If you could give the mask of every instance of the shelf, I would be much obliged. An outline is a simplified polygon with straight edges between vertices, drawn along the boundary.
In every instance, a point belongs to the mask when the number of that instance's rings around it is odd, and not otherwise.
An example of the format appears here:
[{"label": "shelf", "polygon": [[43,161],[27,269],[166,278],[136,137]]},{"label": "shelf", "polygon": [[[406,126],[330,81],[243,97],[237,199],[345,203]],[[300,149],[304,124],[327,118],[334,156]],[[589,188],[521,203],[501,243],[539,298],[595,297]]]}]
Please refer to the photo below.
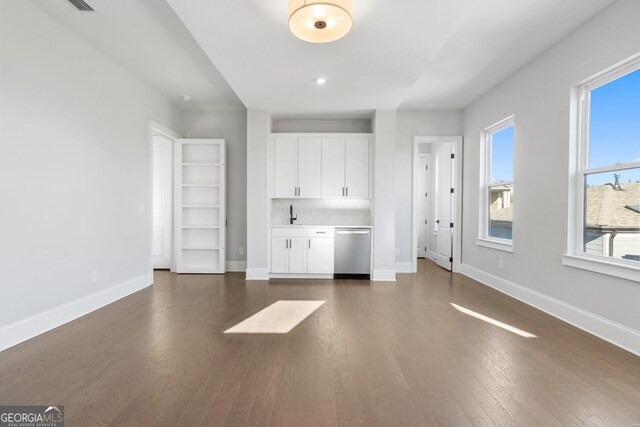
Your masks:
[{"label": "shelf", "polygon": [[175,188],[176,196],[176,218],[180,225],[176,234],[177,263],[176,268],[179,273],[223,273],[225,268],[225,231],[224,227],[225,207],[224,190],[225,164],[224,143],[219,140],[192,140],[186,139],[179,143],[180,155],[175,157],[175,169],[177,184]]}]

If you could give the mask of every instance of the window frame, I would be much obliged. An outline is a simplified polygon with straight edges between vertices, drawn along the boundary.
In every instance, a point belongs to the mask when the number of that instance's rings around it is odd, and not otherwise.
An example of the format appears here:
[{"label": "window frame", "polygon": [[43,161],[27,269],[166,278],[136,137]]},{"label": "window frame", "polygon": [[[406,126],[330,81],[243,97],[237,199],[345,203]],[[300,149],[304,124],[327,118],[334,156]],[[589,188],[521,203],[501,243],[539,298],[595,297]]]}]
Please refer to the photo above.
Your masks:
[{"label": "window frame", "polygon": [[627,60],[613,66],[580,83],[572,89],[572,118],[574,122],[574,134],[571,138],[571,146],[570,155],[573,159],[569,175],[569,221],[567,247],[567,252],[562,258],[563,264],[569,266],[640,282],[640,262],[586,253],[584,249],[584,237],[586,193],[586,177],[591,174],[640,168],[640,162],[623,163],[589,168],[589,151],[591,96],[592,91],[640,69],[640,55],[636,55]]},{"label": "window frame", "polygon": [[[513,114],[482,130],[481,135],[480,189],[479,218],[479,233],[475,243],[479,246],[486,247],[507,252],[514,252],[514,239],[507,239],[490,236],[490,193],[492,187],[508,185],[512,185],[512,192],[515,188],[515,154],[513,163],[514,169],[514,177],[512,181],[505,181],[493,184],[491,182],[491,173],[493,161],[492,150],[492,135],[514,125],[514,154],[515,152],[515,116]],[[515,213],[513,216],[513,222],[515,225]]]}]

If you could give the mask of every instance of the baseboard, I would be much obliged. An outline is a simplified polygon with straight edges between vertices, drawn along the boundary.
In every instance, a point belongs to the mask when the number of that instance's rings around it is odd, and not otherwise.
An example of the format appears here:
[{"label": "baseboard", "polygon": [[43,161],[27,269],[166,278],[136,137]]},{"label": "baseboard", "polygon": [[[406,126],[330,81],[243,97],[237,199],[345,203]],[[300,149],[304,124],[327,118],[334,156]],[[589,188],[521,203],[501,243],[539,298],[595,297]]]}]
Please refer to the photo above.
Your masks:
[{"label": "baseboard", "polygon": [[246,268],[246,280],[269,280],[269,269],[267,268]]},{"label": "baseboard", "polygon": [[470,266],[463,263],[461,270],[462,274],[523,302],[572,325],[630,352],[640,356],[640,332],[600,316],[525,287]]},{"label": "baseboard", "polygon": [[437,253],[435,252],[429,251],[428,254],[430,259],[436,261],[437,259]]},{"label": "baseboard", "polygon": [[402,262],[404,263],[396,263],[395,265],[397,274],[398,273],[413,273],[413,266],[411,262],[405,263],[407,262]]},{"label": "baseboard", "polygon": [[246,270],[247,262],[245,261],[226,261],[226,271],[229,272],[245,272]]},{"label": "baseboard", "polygon": [[396,271],[394,270],[380,269],[374,269],[373,271],[373,275],[372,280],[375,281],[396,281]]},{"label": "baseboard", "polygon": [[326,279],[333,279],[335,275],[331,274],[286,274],[270,273],[269,275],[270,279]]},{"label": "baseboard", "polygon": [[96,293],[62,305],[19,321],[0,327],[0,351],[4,350],[76,319],[151,285],[153,280],[151,275],[146,274]]}]

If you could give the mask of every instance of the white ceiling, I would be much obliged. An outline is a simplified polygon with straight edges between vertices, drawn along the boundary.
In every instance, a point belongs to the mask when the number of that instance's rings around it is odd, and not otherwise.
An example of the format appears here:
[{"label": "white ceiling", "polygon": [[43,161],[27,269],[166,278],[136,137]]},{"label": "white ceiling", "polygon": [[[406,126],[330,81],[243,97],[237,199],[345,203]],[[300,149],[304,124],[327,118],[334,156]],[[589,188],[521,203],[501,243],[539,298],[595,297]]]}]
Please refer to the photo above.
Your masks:
[{"label": "white ceiling", "polygon": [[[311,44],[298,39],[289,32],[287,22],[287,0],[167,0],[244,103],[248,108],[267,109],[278,115],[301,114],[348,114],[353,111],[402,108],[425,109],[452,109],[464,107],[610,4],[612,0],[352,0],[354,27],[346,37],[330,44]],[[320,87],[313,82],[316,76],[326,76],[327,84]]]},{"label": "white ceiling", "polygon": [[[184,109],[244,109],[243,104],[167,3],[163,0],[86,0],[97,11],[93,13],[79,12],[65,0],[31,0],[37,5],[63,25],[73,31],[110,58]],[[191,101],[186,103],[179,98],[183,95],[191,95]]]},{"label": "white ceiling", "polygon": [[[125,68],[185,109],[232,109],[245,108],[268,109],[277,117],[365,117],[372,109],[455,109],[464,107],[613,2],[606,0],[353,0],[354,28],[345,38],[329,44],[304,43],[289,32],[287,22],[287,0],[87,0],[98,13],[79,13],[64,0],[31,0],[53,17]],[[327,77],[327,84],[319,87],[313,80],[318,76]],[[186,104],[180,100],[180,95],[191,95],[192,101]]]}]

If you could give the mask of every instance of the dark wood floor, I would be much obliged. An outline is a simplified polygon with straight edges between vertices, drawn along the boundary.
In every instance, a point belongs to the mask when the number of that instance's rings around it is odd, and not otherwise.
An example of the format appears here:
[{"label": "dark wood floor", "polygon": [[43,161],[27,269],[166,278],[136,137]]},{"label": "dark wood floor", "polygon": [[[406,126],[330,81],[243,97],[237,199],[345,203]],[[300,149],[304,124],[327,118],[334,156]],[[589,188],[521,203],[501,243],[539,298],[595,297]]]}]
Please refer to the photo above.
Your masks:
[{"label": "dark wood floor", "polygon": [[[640,425],[640,358],[464,277],[452,275],[426,261],[421,261],[417,275],[400,275],[397,283],[375,283],[356,281],[297,281],[245,282],[241,273],[220,276],[179,276],[157,271],[156,285],[55,330],[0,353],[0,404],[64,404],[67,425],[227,425],[231,426],[418,425],[528,425]],[[327,300],[322,307],[287,335],[225,335],[221,332],[277,300],[287,299]],[[451,306],[451,302],[534,334],[538,338],[524,338],[459,312]]]}]

